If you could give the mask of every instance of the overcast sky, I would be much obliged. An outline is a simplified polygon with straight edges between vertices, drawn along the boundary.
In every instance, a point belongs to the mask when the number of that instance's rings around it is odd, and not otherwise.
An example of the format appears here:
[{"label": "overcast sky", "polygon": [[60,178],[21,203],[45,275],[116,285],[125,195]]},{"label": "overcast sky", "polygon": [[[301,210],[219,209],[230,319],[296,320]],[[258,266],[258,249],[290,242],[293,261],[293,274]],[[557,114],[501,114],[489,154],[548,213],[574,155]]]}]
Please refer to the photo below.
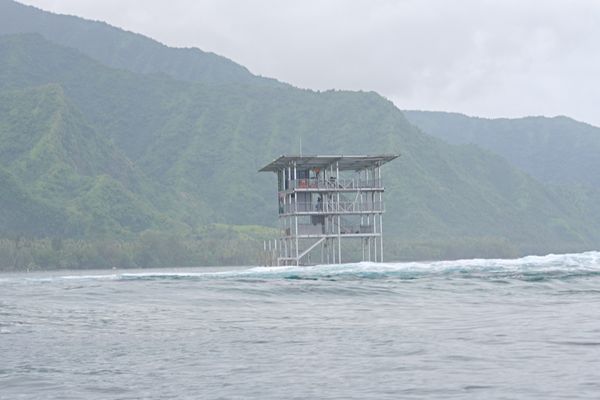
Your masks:
[{"label": "overcast sky", "polygon": [[318,89],[374,90],[393,101],[399,108],[456,111],[479,116],[567,115],[600,126],[600,0],[460,0],[295,0],[25,0],[21,1],[48,10],[104,21],[122,28],[144,34],[171,46],[196,47],[225,56],[249,68],[253,73],[276,78],[300,87]]}]

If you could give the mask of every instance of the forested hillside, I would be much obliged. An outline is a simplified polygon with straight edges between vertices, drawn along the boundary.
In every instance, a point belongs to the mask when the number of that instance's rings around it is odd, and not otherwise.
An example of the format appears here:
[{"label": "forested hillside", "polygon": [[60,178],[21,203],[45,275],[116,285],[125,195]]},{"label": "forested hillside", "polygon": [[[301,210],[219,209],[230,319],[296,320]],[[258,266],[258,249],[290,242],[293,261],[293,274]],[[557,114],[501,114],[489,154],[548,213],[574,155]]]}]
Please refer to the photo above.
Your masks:
[{"label": "forested hillside", "polygon": [[[256,263],[255,254],[247,250],[269,235],[276,219],[275,177],[256,170],[281,154],[298,153],[302,139],[304,153],[398,153],[402,156],[384,168],[388,214],[385,221],[388,259],[404,259],[489,256],[514,256],[527,253],[575,251],[597,248],[600,243],[600,198],[594,189],[556,187],[542,184],[497,155],[471,145],[450,145],[415,128],[391,102],[372,92],[316,91],[302,90],[247,74],[248,82],[218,78],[185,80],[175,73],[143,74],[131,67],[119,70],[89,49],[110,44],[113,36],[107,35],[106,44],[101,29],[87,50],[85,40],[72,47],[57,44],[39,25],[58,16],[34,10],[35,17],[28,21],[32,33],[0,36],[0,178],[4,183],[0,196],[2,200],[0,254],[12,254],[4,259],[20,259],[14,254],[22,236],[30,239],[29,265],[102,266],[102,259],[115,266],[191,265],[201,263]],[[75,18],[73,24],[51,25],[65,37],[76,36],[87,22],[94,33],[98,24]],[[132,43],[149,39],[101,25],[121,38],[131,37]],[[224,250],[218,258],[208,255],[219,246]],[[1,0],[2,7],[23,7]]]},{"label": "forested hillside", "polygon": [[455,113],[420,111],[404,111],[410,121],[428,133],[453,144],[474,144],[504,157],[514,165],[522,169],[543,182],[568,185],[577,184],[589,185],[600,189],[600,128],[565,117],[530,117],[514,119],[499,118],[495,119],[477,118]]},{"label": "forested hillside", "polygon": [[254,76],[244,67],[224,57],[194,48],[170,48],[148,37],[119,29],[100,21],[92,21],[73,16],[54,14],[10,0],[0,0],[0,34],[38,33],[55,43],[76,49],[108,66],[143,73],[163,73],[177,79],[209,83],[220,83],[227,82],[243,84],[272,85],[283,85],[275,80]]}]

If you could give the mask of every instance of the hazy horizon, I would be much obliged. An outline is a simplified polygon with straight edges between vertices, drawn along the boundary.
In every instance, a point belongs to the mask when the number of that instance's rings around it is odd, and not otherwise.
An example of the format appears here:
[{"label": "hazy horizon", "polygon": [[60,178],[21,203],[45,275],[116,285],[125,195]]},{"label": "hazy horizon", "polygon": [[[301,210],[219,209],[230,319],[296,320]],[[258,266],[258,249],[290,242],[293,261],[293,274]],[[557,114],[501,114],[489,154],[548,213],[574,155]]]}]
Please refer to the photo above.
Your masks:
[{"label": "hazy horizon", "polygon": [[350,4],[337,0],[326,2],[309,1],[298,4],[268,0],[253,2],[175,0],[166,4],[156,1],[26,0],[22,2],[45,10],[103,21],[120,28],[143,34],[170,46],[179,47],[195,47],[221,55],[243,65],[255,74],[275,78],[298,87],[319,90],[331,89],[375,91],[393,101],[400,109],[448,111],[489,118],[562,115],[600,126],[600,118],[595,109],[600,96],[594,85],[600,65],[600,43],[594,40],[600,29],[595,22],[600,14],[600,4],[583,1],[570,2],[567,15],[564,2],[526,3],[511,1],[464,1],[459,6],[438,0],[397,2],[384,0],[374,2],[360,1]]}]

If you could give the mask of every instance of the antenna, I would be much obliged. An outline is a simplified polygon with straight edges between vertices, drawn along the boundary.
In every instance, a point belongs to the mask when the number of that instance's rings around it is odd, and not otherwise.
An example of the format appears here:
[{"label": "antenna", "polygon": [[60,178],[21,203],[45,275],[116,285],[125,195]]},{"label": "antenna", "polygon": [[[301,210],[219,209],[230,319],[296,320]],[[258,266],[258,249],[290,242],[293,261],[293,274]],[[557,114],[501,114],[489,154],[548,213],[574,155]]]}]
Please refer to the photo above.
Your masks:
[{"label": "antenna", "polygon": [[302,154],[302,137],[300,134],[300,157],[304,156]]}]

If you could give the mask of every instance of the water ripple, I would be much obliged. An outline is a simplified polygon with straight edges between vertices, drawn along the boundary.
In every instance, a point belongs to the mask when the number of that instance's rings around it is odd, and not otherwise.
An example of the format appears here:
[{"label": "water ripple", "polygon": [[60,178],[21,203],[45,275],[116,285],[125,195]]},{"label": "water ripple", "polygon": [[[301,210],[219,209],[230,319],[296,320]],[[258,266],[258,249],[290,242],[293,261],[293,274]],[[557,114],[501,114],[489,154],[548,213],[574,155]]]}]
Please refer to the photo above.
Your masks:
[{"label": "water ripple", "polygon": [[530,257],[513,260],[469,260],[409,263],[363,263],[305,267],[260,267],[170,270],[102,271],[4,274],[0,280],[0,399],[55,399],[288,399],[459,399],[468,398],[507,399],[597,398],[600,374],[600,252]]}]

